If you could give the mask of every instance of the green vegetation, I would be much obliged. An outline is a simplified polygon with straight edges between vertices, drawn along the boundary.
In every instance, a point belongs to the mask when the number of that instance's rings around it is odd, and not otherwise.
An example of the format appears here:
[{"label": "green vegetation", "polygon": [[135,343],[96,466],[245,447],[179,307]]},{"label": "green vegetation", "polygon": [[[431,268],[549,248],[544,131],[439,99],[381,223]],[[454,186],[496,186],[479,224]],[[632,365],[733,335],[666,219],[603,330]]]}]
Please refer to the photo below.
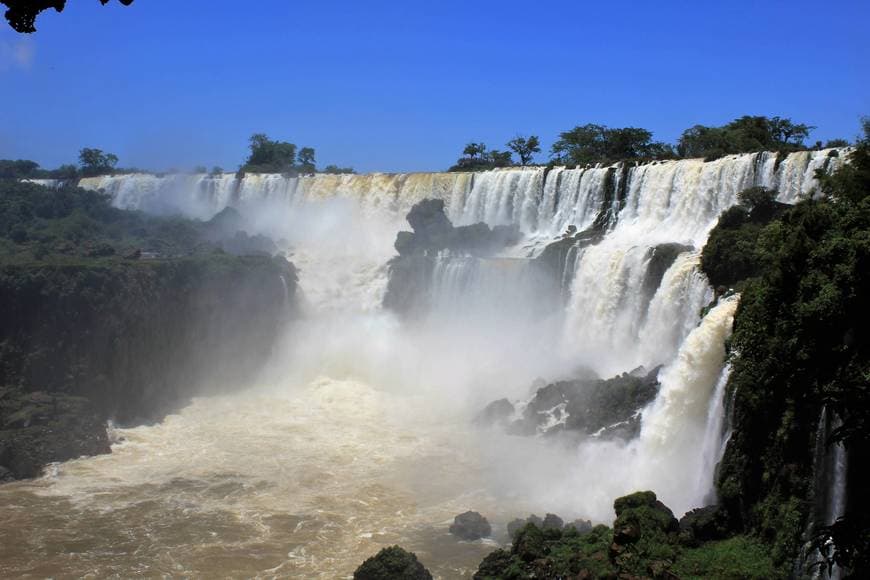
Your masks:
[{"label": "green vegetation", "polygon": [[[815,437],[823,407],[833,412],[843,421],[826,444],[842,441],[848,450],[850,465],[859,466],[867,461],[870,450],[870,312],[865,303],[870,291],[870,122],[864,121],[865,136],[859,141],[849,163],[832,175],[819,175],[823,198],[805,201],[786,209],[764,212],[769,194],[757,191],[745,193],[741,198],[753,208],[734,208],[723,215],[703,252],[702,266],[713,283],[739,286],[743,294],[731,337],[732,368],[728,388],[733,397],[734,430],[718,475],[719,497],[735,521],[766,544],[777,566],[795,557],[806,538],[801,538],[815,497],[813,466]],[[868,520],[867,476],[852,468],[848,476],[849,500],[845,516],[832,527],[815,529],[817,545],[824,546],[829,538],[837,538],[829,558],[841,565],[850,565],[856,577],[867,576],[870,527]]]},{"label": "green vegetation", "polygon": [[481,563],[474,580],[542,578],[718,578],[732,579],[753,578],[775,579],[788,576],[784,570],[775,566],[765,546],[756,537],[738,536],[723,540],[718,539],[704,543],[687,543],[680,533],[680,527],[671,510],[661,503],[652,491],[640,491],[618,499],[613,503],[616,516],[612,529],[602,524],[583,532],[570,525],[560,529],[543,527],[528,522],[517,534],[511,547],[491,552]]},{"label": "green vegetation", "polygon": [[540,145],[538,137],[533,135],[528,138],[518,136],[508,142],[506,146],[520,158],[520,165],[524,166],[529,164],[532,160],[534,155],[541,151]]},{"label": "green vegetation", "polygon": [[398,546],[392,546],[383,549],[376,555],[365,560],[354,573],[353,580],[431,580],[432,576],[419,561],[415,554],[407,551]]},{"label": "green vegetation", "polygon": [[118,161],[118,157],[110,153],[104,153],[101,149],[85,148],[79,152],[79,159],[82,175],[88,177],[108,174],[112,173]]},{"label": "green vegetation", "polygon": [[315,152],[313,148],[305,147],[298,149],[295,144],[283,141],[270,140],[266,134],[258,133],[251,136],[249,141],[250,155],[240,169],[240,173],[279,173],[290,175],[308,174],[316,172],[315,161]]},{"label": "green vegetation", "polygon": [[158,253],[163,256],[186,255],[197,252],[213,252],[216,248],[205,243],[196,223],[182,218],[163,218],[122,210],[112,207],[107,196],[101,193],[70,186],[53,189],[30,183],[24,183],[13,180],[0,180],[0,255],[4,263],[36,261],[75,261],[81,258],[123,256],[138,250]]},{"label": "green vegetation", "polygon": [[698,548],[684,550],[671,569],[672,573],[683,580],[702,580],[710,578],[725,580],[768,580],[784,576],[781,570],[777,569],[771,560],[768,547],[756,539],[740,535],[725,540],[708,543]]},{"label": "green vegetation", "polygon": [[349,167],[340,167],[334,164],[330,164],[325,167],[322,171],[322,173],[329,174],[354,174],[355,172],[353,168]]},{"label": "green vegetation", "polygon": [[[592,123],[577,126],[560,134],[551,149],[551,164],[582,166],[600,163],[608,164],[620,161],[644,161],[683,158],[703,158],[710,160],[729,154],[765,151],[790,152],[807,148],[804,143],[814,127],[782,117],[743,116],[721,127],[695,126],[684,131],[676,145],[654,140],[651,132],[643,128],[631,127],[612,128]],[[475,171],[515,165],[510,153],[488,149],[484,143],[470,142],[463,151],[463,155],[449,171]],[[538,136],[512,138],[506,146],[519,157],[519,165],[525,166],[531,163],[535,154],[541,152]],[[832,139],[824,146],[829,148],[849,146],[849,142],[843,139]],[[813,148],[822,149],[822,141],[817,141]]]},{"label": "green vegetation", "polygon": [[237,231],[242,217],[228,209],[209,222],[149,216],[112,207],[104,194],[67,185],[54,189],[12,179],[0,179],[0,328],[0,479],[35,476],[46,463],[106,451],[105,418],[134,422],[160,417],[184,402],[202,384],[227,387],[244,383],[262,363],[292,307],[296,271],[284,258],[271,258],[272,241]]},{"label": "green vegetation", "polygon": [[498,167],[507,167],[513,165],[510,152],[506,152],[498,150],[488,150],[484,143],[479,143],[471,142],[466,145],[463,151],[463,155],[449,171],[476,171],[490,169]]},{"label": "green vegetation", "polygon": [[664,143],[653,141],[651,132],[644,129],[632,127],[618,128],[609,128],[603,125],[587,124],[562,133],[552,147],[552,158],[557,164],[580,165],[602,162],[614,162],[622,160],[671,158],[675,156],[672,147]]},{"label": "green vegetation", "polygon": [[677,151],[681,157],[700,157],[712,159],[728,154],[761,151],[792,151],[804,148],[804,141],[814,128],[805,124],[795,123],[788,119],[777,117],[768,118],[761,116],[743,116],[721,127],[712,127],[697,125],[683,132],[677,144]]}]

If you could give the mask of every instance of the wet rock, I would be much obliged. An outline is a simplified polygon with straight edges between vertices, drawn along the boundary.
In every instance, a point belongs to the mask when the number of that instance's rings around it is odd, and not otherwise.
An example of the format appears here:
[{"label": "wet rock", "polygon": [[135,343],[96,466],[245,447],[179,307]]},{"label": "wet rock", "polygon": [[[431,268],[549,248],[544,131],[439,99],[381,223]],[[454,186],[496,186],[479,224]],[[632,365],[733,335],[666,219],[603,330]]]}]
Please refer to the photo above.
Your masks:
[{"label": "wet rock", "polygon": [[489,403],[474,419],[474,423],[481,426],[504,425],[508,423],[514,414],[515,410],[513,404],[505,398]]},{"label": "wet rock", "polygon": [[432,575],[419,561],[414,553],[405,550],[396,545],[381,550],[378,554],[365,560],[357,569],[353,576],[354,580],[432,580]]},{"label": "wet rock", "polygon": [[583,534],[589,532],[593,529],[593,525],[591,520],[577,519],[565,525],[565,529],[574,528],[578,533]]},{"label": "wet rock", "polygon": [[642,285],[644,293],[650,298],[654,295],[660,284],[666,272],[681,253],[692,250],[691,246],[675,243],[667,243],[657,245],[652,249]]},{"label": "wet rock", "polygon": [[558,516],[554,514],[547,513],[544,519],[541,527],[546,530],[547,529],[562,529],[564,524],[563,520]]},{"label": "wet rock", "polygon": [[471,511],[455,516],[454,523],[449,527],[449,532],[460,539],[468,541],[473,541],[484,537],[488,537],[491,533],[491,526],[484,516],[477,512]]},{"label": "wet rock", "polygon": [[104,420],[86,398],[67,395],[62,393],[28,392],[23,393],[7,391],[0,401],[0,481],[38,476],[43,466],[49,463],[72,459],[85,455],[95,455],[111,452]]},{"label": "wet rock", "polygon": [[[537,389],[526,405],[521,418],[506,425],[506,431],[515,435],[533,435],[539,433],[550,435],[563,431],[604,439],[617,439],[629,440],[639,435],[640,419],[638,412],[654,399],[658,391],[658,367],[649,371],[639,367],[632,371],[606,380],[598,379],[591,375],[575,379],[548,384]],[[482,416],[495,403],[492,403],[481,412]]]},{"label": "wet rock", "polygon": [[523,519],[521,518],[517,518],[508,523],[507,528],[508,536],[513,540],[515,540],[519,532],[528,524],[532,524],[538,528],[542,528],[544,520],[536,515],[532,514],[527,518]]}]

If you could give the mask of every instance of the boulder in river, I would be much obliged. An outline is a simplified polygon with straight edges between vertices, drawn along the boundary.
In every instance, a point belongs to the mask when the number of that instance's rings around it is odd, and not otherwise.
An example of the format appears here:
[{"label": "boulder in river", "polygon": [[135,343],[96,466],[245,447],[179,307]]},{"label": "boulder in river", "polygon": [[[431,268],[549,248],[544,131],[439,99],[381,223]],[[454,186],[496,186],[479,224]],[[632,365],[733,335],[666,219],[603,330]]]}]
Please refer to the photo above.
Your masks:
[{"label": "boulder in river", "polygon": [[463,540],[472,541],[491,535],[491,526],[485,517],[477,512],[469,511],[456,516],[453,523],[449,529],[450,533]]}]

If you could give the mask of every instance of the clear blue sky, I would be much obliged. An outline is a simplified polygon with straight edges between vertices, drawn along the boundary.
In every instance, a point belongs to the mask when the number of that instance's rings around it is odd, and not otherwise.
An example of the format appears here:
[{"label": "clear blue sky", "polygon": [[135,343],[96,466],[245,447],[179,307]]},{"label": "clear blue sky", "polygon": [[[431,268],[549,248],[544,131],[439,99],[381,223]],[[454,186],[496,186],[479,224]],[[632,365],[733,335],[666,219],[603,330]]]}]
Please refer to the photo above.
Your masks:
[{"label": "clear blue sky", "polygon": [[649,128],[661,140],[674,141],[683,129],[695,124],[721,124],[743,114],[780,115],[818,126],[812,140],[856,136],[859,115],[870,114],[870,1],[820,2],[816,1],[626,2],[401,1],[137,0],[128,8],[114,1],[104,7],[96,0],[70,0],[62,15],[48,10],[39,18],[35,35],[17,35],[3,21],[0,36],[0,158],[32,158],[47,168],[75,161],[79,147],[98,147],[118,154],[122,165],[156,169],[187,168],[197,164],[235,169],[246,155],[247,138],[254,132],[316,148],[318,164],[350,165],[361,171],[441,170],[452,164],[466,142],[477,139],[497,148],[516,134],[538,134],[547,149],[560,131],[588,122]]}]

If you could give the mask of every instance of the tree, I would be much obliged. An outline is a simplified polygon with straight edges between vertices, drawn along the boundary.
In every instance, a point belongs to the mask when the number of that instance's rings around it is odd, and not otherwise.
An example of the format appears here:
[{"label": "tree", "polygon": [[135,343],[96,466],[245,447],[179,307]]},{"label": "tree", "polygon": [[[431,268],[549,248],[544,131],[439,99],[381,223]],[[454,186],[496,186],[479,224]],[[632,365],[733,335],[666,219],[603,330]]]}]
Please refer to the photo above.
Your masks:
[{"label": "tree", "polygon": [[349,167],[340,167],[334,164],[330,164],[325,167],[322,171],[322,173],[331,174],[354,174],[355,172],[353,168]]},{"label": "tree", "polygon": [[208,171],[207,167],[202,165],[194,166],[193,173],[200,174],[208,173]]},{"label": "tree", "polygon": [[315,158],[315,150],[310,147],[304,147],[299,150],[297,161],[298,160],[300,172],[305,173],[313,173],[316,171]]},{"label": "tree", "polygon": [[697,125],[683,132],[678,142],[677,151],[682,157],[703,157],[709,159],[717,158],[727,154],[743,153],[761,151],[792,151],[804,147],[804,141],[814,127],[776,116],[771,118],[760,116],[742,116],[721,127],[712,127]]},{"label": "tree", "polygon": [[251,152],[245,163],[243,169],[265,172],[290,172],[295,171],[297,146],[291,143],[282,141],[272,141],[265,133],[256,133],[249,138],[249,147]]},{"label": "tree", "polygon": [[24,178],[33,177],[39,168],[39,164],[30,160],[20,160],[0,160],[0,178]]},{"label": "tree", "polygon": [[553,159],[558,162],[579,165],[601,162],[608,162],[644,158],[660,158],[673,156],[673,150],[669,145],[652,141],[652,133],[645,129],[633,127],[613,128],[595,124],[586,124],[562,133],[551,149]]},{"label": "tree", "polygon": [[528,139],[522,136],[518,136],[508,142],[507,147],[515,153],[516,153],[520,160],[520,164],[524,166],[528,165],[532,160],[533,156],[541,151],[539,141],[537,136],[532,135]]},{"label": "tree", "polygon": [[211,177],[212,176],[218,176],[224,173],[224,169],[218,166],[213,166],[210,172]]},{"label": "tree", "polygon": [[481,158],[485,155],[487,147],[484,143],[480,143],[470,142],[464,147],[463,154],[471,159]]},{"label": "tree", "polygon": [[511,157],[511,153],[508,151],[492,150],[487,154],[488,164],[492,167],[508,167],[513,165],[513,161]]},{"label": "tree", "polygon": [[103,175],[111,172],[114,168],[118,161],[118,157],[110,153],[104,153],[102,150],[93,148],[82,148],[79,153],[79,160],[83,176],[92,176]]},{"label": "tree", "polygon": [[[8,8],[5,13],[6,18],[12,28],[19,33],[30,33],[35,32],[35,20],[39,13],[49,8],[53,8],[58,12],[62,12],[66,4],[66,0],[0,0],[0,4],[5,4]],[[123,5],[128,6],[132,4],[133,0],[119,0]],[[109,0],[100,0],[101,4],[106,5]]]}]

